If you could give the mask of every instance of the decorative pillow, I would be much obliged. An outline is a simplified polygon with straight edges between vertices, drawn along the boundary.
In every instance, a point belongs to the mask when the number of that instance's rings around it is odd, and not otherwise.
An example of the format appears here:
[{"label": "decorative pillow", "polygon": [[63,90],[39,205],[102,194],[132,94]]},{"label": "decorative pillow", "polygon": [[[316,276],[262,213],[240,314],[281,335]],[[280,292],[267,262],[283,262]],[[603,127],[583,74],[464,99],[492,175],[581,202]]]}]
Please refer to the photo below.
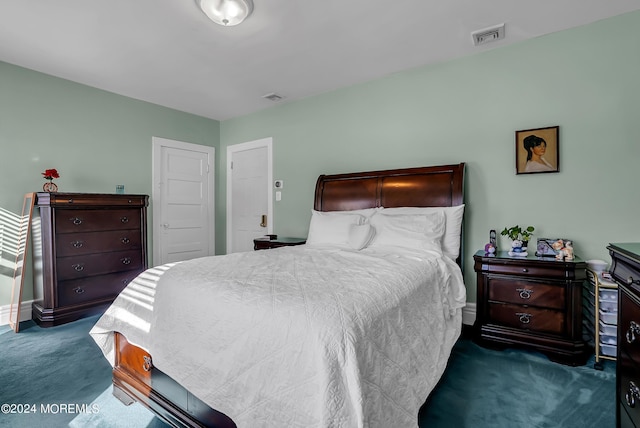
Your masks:
[{"label": "decorative pillow", "polygon": [[445,215],[445,230],[442,242],[442,249],[443,253],[454,261],[459,257],[460,251],[460,242],[462,230],[462,224],[465,204],[457,206],[449,207],[411,207],[389,208],[385,208],[380,212],[386,215],[427,214],[435,212],[443,212]]},{"label": "decorative pillow", "polygon": [[368,248],[400,247],[413,250],[426,251],[442,255],[442,248],[441,243],[445,230],[445,216],[443,212],[435,212],[427,214],[405,214],[385,215],[383,211],[373,216],[370,220],[371,224],[375,229],[375,236]]},{"label": "decorative pillow", "polygon": [[366,218],[359,214],[348,214],[345,212],[322,212],[313,210],[306,245],[327,245],[340,246],[344,247],[349,246],[349,240],[350,226],[363,224]]},{"label": "decorative pillow", "polygon": [[368,223],[363,224],[351,224],[349,230],[349,236],[348,238],[349,246],[357,250],[360,250],[368,246],[374,236],[375,229]]}]

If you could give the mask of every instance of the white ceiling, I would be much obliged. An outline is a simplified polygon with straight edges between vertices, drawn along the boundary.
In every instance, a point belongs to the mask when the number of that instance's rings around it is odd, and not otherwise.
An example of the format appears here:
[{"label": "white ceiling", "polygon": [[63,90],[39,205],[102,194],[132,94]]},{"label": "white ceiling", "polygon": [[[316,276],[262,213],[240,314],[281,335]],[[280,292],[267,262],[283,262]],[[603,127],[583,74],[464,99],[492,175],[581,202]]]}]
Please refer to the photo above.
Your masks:
[{"label": "white ceiling", "polygon": [[[221,27],[209,21],[192,0],[0,0],[0,60],[119,94],[218,120],[233,118],[276,105],[262,96],[274,92],[286,98],[279,104],[385,76],[395,72],[468,55],[640,9],[640,0],[260,0],[254,0],[254,12],[241,26]],[[471,32],[500,24],[506,23],[506,39],[479,47],[473,46]]]}]

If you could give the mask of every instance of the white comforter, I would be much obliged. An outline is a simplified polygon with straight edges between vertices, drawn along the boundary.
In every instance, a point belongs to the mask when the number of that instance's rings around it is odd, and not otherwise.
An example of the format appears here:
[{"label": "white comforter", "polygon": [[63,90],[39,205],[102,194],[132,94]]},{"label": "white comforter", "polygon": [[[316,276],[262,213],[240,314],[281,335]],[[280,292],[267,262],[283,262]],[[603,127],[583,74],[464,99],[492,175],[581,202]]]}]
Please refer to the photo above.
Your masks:
[{"label": "white comforter", "polygon": [[204,258],[151,269],[130,284],[91,330],[91,334],[113,365],[112,331],[118,331],[151,354],[155,365],[212,407],[230,416],[240,428],[277,427],[325,428],[380,427],[416,427],[418,410],[443,373],[452,347],[461,330],[461,308],[465,303],[465,290],[459,267],[448,258],[399,253],[382,254],[364,250],[359,252],[298,246]]}]

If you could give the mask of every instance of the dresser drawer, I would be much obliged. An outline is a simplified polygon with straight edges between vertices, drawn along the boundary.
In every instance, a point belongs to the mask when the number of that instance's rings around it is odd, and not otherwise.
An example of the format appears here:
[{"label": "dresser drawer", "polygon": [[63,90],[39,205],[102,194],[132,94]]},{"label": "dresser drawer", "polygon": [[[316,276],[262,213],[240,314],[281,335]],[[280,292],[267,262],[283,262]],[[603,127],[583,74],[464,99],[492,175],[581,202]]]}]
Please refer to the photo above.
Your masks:
[{"label": "dresser drawer", "polygon": [[87,210],[82,209],[74,210],[64,210],[60,209],[55,212],[56,234],[98,231],[129,229],[139,229],[141,224],[140,211],[135,209],[121,209]]},{"label": "dresser drawer", "polygon": [[140,269],[131,271],[112,274],[59,282],[58,287],[58,306],[65,306],[78,305],[102,299],[112,298],[118,295],[126,286],[130,282],[142,271]]},{"label": "dresser drawer", "polygon": [[119,272],[127,270],[134,270],[141,269],[143,265],[142,255],[140,251],[125,251],[121,252],[112,252],[101,254],[82,255],[66,257],[59,257],[57,260],[57,277],[59,281]]},{"label": "dresser drawer", "polygon": [[559,335],[565,333],[564,322],[564,313],[560,311],[549,309],[545,309],[502,303],[490,302],[488,306],[489,319],[489,323],[494,323],[525,330],[529,330],[537,332],[555,334]]},{"label": "dresser drawer", "polygon": [[130,250],[141,248],[141,235],[140,230],[131,230],[127,229],[102,232],[83,232],[75,234],[62,234],[56,235],[57,245],[57,256],[61,257],[104,252]]},{"label": "dresser drawer", "polygon": [[490,275],[488,278],[488,292],[489,300],[496,301],[519,304],[523,304],[562,310],[565,306],[565,289],[561,286],[541,283],[524,279],[506,278]]},{"label": "dresser drawer", "polygon": [[636,425],[640,425],[640,369],[628,356],[622,353],[618,362],[619,389],[620,405],[624,407],[621,411],[626,410],[630,418]]},{"label": "dresser drawer", "polygon": [[627,353],[629,357],[636,361],[637,364],[640,364],[640,306],[635,299],[631,297],[626,287],[622,286],[619,293],[620,307],[618,325],[620,336],[619,346]]}]

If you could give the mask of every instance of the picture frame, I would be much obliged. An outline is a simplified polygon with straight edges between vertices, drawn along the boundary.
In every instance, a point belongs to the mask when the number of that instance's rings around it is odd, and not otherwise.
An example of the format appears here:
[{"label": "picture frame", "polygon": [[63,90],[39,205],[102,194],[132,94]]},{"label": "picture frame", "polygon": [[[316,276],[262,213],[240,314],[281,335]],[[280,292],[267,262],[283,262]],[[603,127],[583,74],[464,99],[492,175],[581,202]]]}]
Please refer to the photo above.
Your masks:
[{"label": "picture frame", "polygon": [[516,174],[555,173],[559,172],[559,126],[550,126],[552,127],[539,128],[516,131],[515,134],[516,169]]},{"label": "picture frame", "polygon": [[[538,238],[537,240],[536,251],[535,255],[538,257],[557,257],[560,251],[559,250],[564,247],[565,242],[572,242],[572,240],[565,238],[555,238],[551,239],[547,238]],[[562,244],[562,246],[558,246],[558,242]]]}]

